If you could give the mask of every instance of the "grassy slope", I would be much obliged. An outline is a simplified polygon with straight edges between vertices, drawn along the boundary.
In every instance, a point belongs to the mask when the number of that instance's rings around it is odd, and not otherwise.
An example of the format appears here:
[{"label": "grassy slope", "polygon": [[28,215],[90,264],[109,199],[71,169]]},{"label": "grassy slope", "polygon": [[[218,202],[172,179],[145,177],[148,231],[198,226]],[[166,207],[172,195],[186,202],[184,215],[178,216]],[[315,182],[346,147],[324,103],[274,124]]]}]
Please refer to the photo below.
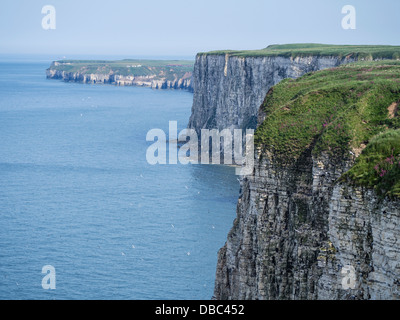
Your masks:
[{"label": "grassy slope", "polygon": [[367,45],[363,46],[359,45],[356,46],[352,45],[337,45],[315,44],[287,44],[285,45],[272,45],[260,50],[244,50],[240,51],[234,50],[225,50],[200,53],[200,55],[215,54],[219,55],[228,54],[233,56],[244,57],[273,56],[297,57],[314,55],[317,56],[338,56],[342,57],[351,56],[356,58],[369,60],[382,58],[391,59],[400,59],[400,46],[377,46]]},{"label": "grassy slope", "polygon": [[[180,60],[131,60],[127,59],[125,60],[114,61],[88,60],[64,60],[58,61],[60,65],[51,67],[50,70],[59,70],[69,72],[78,72],[84,74],[116,74],[124,76],[139,76],[156,75],[171,80],[173,79],[175,74],[179,79],[187,72],[193,72],[194,61]],[[141,65],[141,67],[131,67],[134,65]]]},{"label": "grassy slope", "polygon": [[[359,148],[363,144],[369,145],[358,159],[356,164],[346,177],[359,184],[371,187],[375,185],[380,193],[400,196],[399,186],[400,174],[400,165],[393,165],[391,175],[397,182],[390,186],[386,183],[381,183],[387,176],[380,177],[380,173],[375,168],[392,155],[397,158],[400,151],[397,139],[377,135],[388,130],[400,128],[400,120],[399,111],[392,119],[389,115],[388,107],[394,102],[400,101],[400,61],[381,61],[379,62],[360,62],[339,67],[308,74],[296,80],[287,79],[272,88],[266,97],[262,107],[267,116],[265,121],[260,125],[256,132],[255,141],[273,153],[277,160],[283,163],[291,163],[297,160],[305,150],[312,148],[312,152],[317,155],[323,152],[329,153],[332,157],[343,158],[353,149]],[[385,148],[373,148],[369,146],[370,141],[375,143],[385,141]],[[395,137],[399,137],[399,131],[396,132]]]},{"label": "grassy slope", "polygon": [[400,129],[395,130],[388,130],[372,138],[364,151],[358,159],[356,163],[342,178],[342,180],[349,180],[361,185],[368,187],[375,188],[378,194],[382,196],[396,197],[400,198]]}]

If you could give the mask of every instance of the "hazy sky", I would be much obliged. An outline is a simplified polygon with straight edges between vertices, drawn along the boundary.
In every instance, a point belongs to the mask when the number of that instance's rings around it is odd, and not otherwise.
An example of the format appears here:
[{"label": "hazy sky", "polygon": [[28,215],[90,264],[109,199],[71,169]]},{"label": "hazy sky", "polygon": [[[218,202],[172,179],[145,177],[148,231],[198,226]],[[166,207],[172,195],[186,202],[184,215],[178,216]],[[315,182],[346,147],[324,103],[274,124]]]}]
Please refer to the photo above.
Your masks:
[{"label": "hazy sky", "polygon": [[[140,1],[134,0],[0,0],[0,53],[33,53],[66,55],[71,54],[144,56],[148,55],[157,56],[173,55],[180,56],[194,56],[197,52],[221,49],[256,49],[263,48],[270,44],[308,42],[338,44],[385,44],[400,45],[400,0],[299,0],[295,1],[283,0],[276,1],[268,0],[152,0]],[[342,7],[349,4],[356,8],[356,30],[345,30],[341,28]],[[44,16],[41,12],[43,5],[53,5],[56,10],[56,30],[43,30],[41,22]]]}]

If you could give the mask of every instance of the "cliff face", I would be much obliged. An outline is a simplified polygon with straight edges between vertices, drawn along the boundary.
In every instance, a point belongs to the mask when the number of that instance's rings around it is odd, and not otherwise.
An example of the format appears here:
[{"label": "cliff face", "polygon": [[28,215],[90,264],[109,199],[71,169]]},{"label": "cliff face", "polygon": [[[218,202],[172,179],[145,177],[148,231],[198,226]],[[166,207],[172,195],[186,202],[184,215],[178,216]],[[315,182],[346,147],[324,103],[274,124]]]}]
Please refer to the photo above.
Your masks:
[{"label": "cliff face", "polygon": [[[294,165],[283,169],[275,164],[265,153],[259,150],[254,174],[242,181],[242,191],[238,203],[236,220],[225,245],[219,252],[214,295],[218,299],[400,299],[400,201],[379,201],[373,191],[335,183],[342,173],[348,169],[351,162],[335,163],[329,157],[313,158],[310,154],[306,154]],[[342,286],[343,276],[340,272],[344,266],[352,266],[355,271],[355,289],[345,290]]]},{"label": "cliff face", "polygon": [[296,78],[306,73],[338,66],[338,65],[355,61],[352,57],[316,56],[300,57],[294,58],[281,56],[267,57],[243,57],[215,54],[197,54],[193,74],[193,84],[194,96],[191,116],[188,127],[194,129],[199,133],[202,128],[223,130],[224,129],[251,128],[256,129],[258,109],[264,99],[266,94],[271,87],[286,78]]},{"label": "cliff face", "polygon": [[[358,63],[307,75],[296,80],[288,79],[273,87],[268,93],[258,112],[258,126],[255,137],[257,148],[253,174],[242,178],[241,191],[237,206],[237,216],[224,246],[219,250],[214,295],[216,299],[400,299],[400,205],[398,184],[400,175],[400,113],[389,106],[400,100],[400,62]],[[346,176],[352,176],[357,180],[348,180]],[[384,196],[392,194],[398,197]]]}]

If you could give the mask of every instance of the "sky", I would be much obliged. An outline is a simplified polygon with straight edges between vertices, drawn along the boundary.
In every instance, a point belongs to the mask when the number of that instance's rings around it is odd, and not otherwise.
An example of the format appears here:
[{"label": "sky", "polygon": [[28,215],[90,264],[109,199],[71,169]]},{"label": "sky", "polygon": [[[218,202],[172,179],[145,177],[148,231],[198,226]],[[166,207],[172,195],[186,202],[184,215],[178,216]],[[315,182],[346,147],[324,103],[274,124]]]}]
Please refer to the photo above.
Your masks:
[{"label": "sky", "polygon": [[[400,18],[400,0],[277,0],[148,0],[144,1],[130,0],[0,0],[0,54],[50,54],[65,55],[78,54],[90,56],[113,55],[132,57],[160,56],[194,57],[197,52],[226,49],[260,49],[272,44],[298,43],[359,44],[381,44],[400,45]],[[42,7],[46,5],[53,5],[56,11],[56,28],[52,30],[42,29]],[[356,10],[356,29],[343,29],[341,23],[344,16],[341,8],[346,5],[352,5]]]}]

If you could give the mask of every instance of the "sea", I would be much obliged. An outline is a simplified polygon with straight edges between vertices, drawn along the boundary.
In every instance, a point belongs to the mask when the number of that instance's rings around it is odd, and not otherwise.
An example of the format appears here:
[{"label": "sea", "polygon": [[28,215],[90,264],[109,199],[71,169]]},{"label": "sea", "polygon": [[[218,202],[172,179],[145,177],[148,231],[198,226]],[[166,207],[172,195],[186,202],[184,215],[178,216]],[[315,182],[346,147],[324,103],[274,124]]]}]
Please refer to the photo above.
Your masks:
[{"label": "sea", "polygon": [[153,143],[145,140],[148,130],[159,128],[168,133],[169,121],[177,121],[179,129],[186,128],[191,111],[193,94],[183,90],[155,90],[143,87],[125,87],[71,83],[46,79],[45,72],[53,58],[0,56],[0,299],[66,300],[73,299],[171,300],[176,299],[189,300],[212,299],[218,250],[223,246],[234,219],[239,189],[239,184],[234,168],[220,165],[179,164],[151,165],[146,161],[146,150]]}]

